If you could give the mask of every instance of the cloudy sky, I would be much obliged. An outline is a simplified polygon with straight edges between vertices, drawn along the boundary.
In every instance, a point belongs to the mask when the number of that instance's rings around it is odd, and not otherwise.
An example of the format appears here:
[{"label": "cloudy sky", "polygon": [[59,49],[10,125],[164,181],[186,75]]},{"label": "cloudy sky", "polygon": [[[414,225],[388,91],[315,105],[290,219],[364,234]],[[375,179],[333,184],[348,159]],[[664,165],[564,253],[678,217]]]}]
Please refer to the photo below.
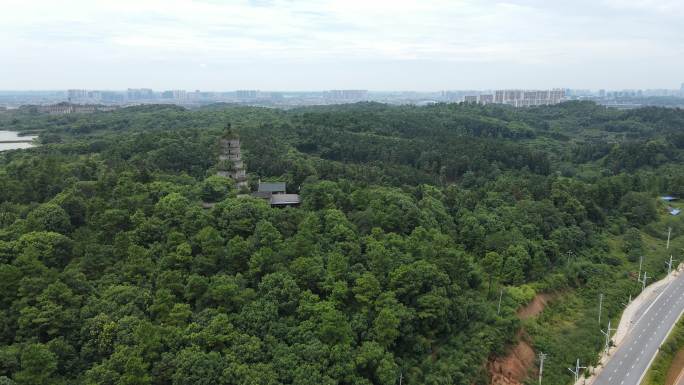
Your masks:
[{"label": "cloudy sky", "polygon": [[577,88],[677,88],[684,79],[684,0],[363,0],[38,0],[0,0],[0,89],[124,89],[129,87],[172,88],[211,90],[255,89],[268,90],[315,90],[341,88],[361,88],[373,90],[417,90],[566,87]]}]

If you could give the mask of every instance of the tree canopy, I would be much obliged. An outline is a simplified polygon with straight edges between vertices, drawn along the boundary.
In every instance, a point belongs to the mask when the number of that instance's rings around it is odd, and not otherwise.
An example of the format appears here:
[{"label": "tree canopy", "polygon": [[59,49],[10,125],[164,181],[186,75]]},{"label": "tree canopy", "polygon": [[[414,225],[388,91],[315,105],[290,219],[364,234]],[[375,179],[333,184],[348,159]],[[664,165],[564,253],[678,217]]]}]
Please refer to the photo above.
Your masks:
[{"label": "tree canopy", "polygon": [[[587,283],[586,273],[627,261],[604,258],[609,237],[625,234],[625,252],[632,262],[643,245],[639,234],[662,215],[664,208],[656,199],[657,193],[684,194],[682,111],[654,108],[623,112],[580,101],[527,109],[472,105],[392,106],[374,103],[281,110],[224,106],[191,110],[166,106],[136,106],[103,113],[48,116],[25,110],[0,112],[0,129],[39,130],[43,146],[0,154],[0,364],[0,384],[175,384],[396,384],[400,375],[406,384],[488,384],[487,360],[505,351],[521,325],[514,311],[528,299],[530,288],[574,288]],[[240,135],[251,186],[260,178],[280,179],[302,195],[300,208],[274,209],[261,199],[241,196],[229,179],[216,176],[217,144],[228,121]],[[512,291],[497,313],[499,289]]]}]

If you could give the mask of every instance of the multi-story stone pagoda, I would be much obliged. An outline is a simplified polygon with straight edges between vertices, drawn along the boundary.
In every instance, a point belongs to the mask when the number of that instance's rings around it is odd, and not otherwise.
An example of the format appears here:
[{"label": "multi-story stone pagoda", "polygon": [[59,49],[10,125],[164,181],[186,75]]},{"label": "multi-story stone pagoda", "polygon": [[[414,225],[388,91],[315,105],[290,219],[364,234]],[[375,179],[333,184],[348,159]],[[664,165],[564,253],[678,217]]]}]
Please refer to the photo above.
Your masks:
[{"label": "multi-story stone pagoda", "polygon": [[245,167],[241,157],[240,139],[236,132],[234,132],[229,123],[224,134],[219,140],[219,159],[217,175],[233,179],[236,183],[238,190],[242,190],[248,188]]}]

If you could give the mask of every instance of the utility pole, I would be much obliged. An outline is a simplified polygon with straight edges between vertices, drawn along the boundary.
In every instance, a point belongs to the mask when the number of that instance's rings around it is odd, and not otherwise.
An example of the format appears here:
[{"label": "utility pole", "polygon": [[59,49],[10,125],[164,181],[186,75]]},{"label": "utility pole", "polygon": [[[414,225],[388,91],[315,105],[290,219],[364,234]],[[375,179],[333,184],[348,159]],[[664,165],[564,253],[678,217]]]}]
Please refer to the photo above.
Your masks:
[{"label": "utility pole", "polygon": [[499,315],[500,314],[502,298],[503,292],[503,288],[501,288],[500,291],[500,295],[498,303],[497,311],[497,315]]},{"label": "utility pole", "polygon": [[402,385],[403,377],[403,372],[400,372],[399,383],[399,385]]},{"label": "utility pole", "polygon": [[641,255],[640,258],[639,269],[638,276],[638,280],[639,280],[641,276],[641,272],[643,260],[643,255]]},{"label": "utility pole", "polygon": [[616,330],[615,328],[611,328],[611,322],[609,318],[607,329],[606,331],[601,330],[601,333],[605,335],[606,336],[605,343],[605,351],[608,352],[610,345],[610,339],[611,331],[615,331]]},{"label": "utility pole", "polygon": [[670,249],[669,248],[670,243],[671,231],[672,230],[671,227],[668,227],[668,234],[667,239],[666,250]]},{"label": "utility pole", "polygon": [[586,367],[580,366],[579,361],[579,357],[576,362],[576,365],[574,371],[572,368],[568,368],[568,370],[572,372],[574,374],[575,382],[576,383],[579,379],[579,374],[581,369],[586,369]]},{"label": "utility pole", "polygon": [[603,297],[604,297],[603,293],[601,293],[599,299],[599,305],[598,320],[599,326],[601,322],[602,305],[603,301]]},{"label": "utility pole", "polygon": [[547,356],[547,354],[539,352],[540,362],[540,366],[539,371],[538,384],[541,385],[542,383],[542,379],[543,371],[544,361]]},{"label": "utility pole", "polygon": [[671,255],[668,263],[667,261],[666,263],[668,267],[668,276],[671,273],[673,261],[673,256]]},{"label": "utility pole", "polygon": [[647,272],[644,271],[643,280],[640,280],[638,281],[642,283],[642,292],[645,288],[647,279],[651,277],[649,277],[647,276]]}]

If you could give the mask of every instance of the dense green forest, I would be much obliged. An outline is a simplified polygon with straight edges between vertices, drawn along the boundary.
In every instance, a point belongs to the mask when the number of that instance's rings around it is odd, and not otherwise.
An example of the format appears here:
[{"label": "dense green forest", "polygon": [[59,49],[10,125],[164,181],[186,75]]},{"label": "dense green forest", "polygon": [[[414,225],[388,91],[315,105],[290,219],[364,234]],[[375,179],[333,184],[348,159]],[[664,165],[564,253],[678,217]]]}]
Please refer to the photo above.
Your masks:
[{"label": "dense green forest", "polygon": [[[525,109],[469,105],[393,106],[371,103],[286,110],[215,105],[193,111],[171,106],[137,106],[104,113],[47,116],[25,109],[0,113],[0,130],[38,131],[42,145],[34,148],[0,153],[0,371],[0,385],[79,384],[89,385],[292,384],[416,384],[488,384],[488,361],[507,352],[522,325],[515,312],[539,292],[562,293],[562,300],[527,327],[535,349],[551,352],[546,375],[550,384],[571,383],[568,367],[577,357],[592,363],[603,341],[598,329],[580,333],[577,312],[590,311],[599,290],[607,293],[606,312],[618,318],[622,300],[637,290],[630,275],[640,254],[657,254],[648,247],[662,240],[669,225],[676,235],[684,231],[681,219],[668,216],[658,194],[684,195],[684,110],[660,108],[616,111],[585,102],[568,102],[560,105]],[[302,207],[277,209],[258,199],[238,196],[232,181],[215,176],[218,139],[228,125],[239,132],[252,187],[258,179],[286,181],[289,189],[302,195]],[[664,268],[654,256],[652,263],[654,276]],[[497,312],[499,293],[503,291],[501,311]],[[218,202],[205,210],[201,202]]]}]

